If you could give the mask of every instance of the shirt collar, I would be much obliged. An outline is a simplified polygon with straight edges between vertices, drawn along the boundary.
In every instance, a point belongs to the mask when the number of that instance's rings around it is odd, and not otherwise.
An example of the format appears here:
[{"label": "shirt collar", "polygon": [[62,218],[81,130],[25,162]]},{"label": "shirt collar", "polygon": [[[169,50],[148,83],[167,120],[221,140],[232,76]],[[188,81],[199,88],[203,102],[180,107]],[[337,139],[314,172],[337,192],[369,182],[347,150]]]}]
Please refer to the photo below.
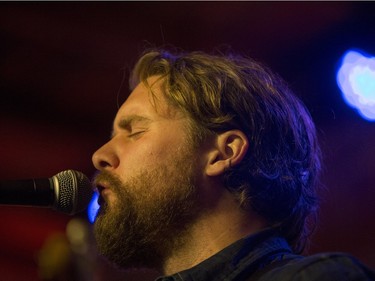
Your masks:
[{"label": "shirt collar", "polygon": [[155,281],[192,281],[215,280],[223,280],[227,277],[241,271],[246,267],[254,264],[255,269],[262,266],[262,262],[269,263],[265,260],[265,256],[271,258],[275,254],[283,252],[290,253],[291,249],[285,239],[277,236],[274,229],[267,229],[260,232],[241,239],[225,248],[216,254],[191,268],[169,276],[160,277]]}]

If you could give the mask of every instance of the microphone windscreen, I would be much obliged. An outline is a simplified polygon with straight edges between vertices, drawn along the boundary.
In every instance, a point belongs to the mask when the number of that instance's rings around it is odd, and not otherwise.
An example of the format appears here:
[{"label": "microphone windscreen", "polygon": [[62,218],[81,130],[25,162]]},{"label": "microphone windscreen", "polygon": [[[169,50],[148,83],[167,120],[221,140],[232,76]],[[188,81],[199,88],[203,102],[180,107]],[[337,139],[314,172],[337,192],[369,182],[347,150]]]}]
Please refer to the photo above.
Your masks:
[{"label": "microphone windscreen", "polygon": [[73,215],[82,211],[87,207],[93,195],[93,191],[91,183],[87,176],[80,172],[73,170],[67,170],[59,173],[52,177],[55,195],[55,201],[53,207],[56,211],[62,212],[71,215]]}]

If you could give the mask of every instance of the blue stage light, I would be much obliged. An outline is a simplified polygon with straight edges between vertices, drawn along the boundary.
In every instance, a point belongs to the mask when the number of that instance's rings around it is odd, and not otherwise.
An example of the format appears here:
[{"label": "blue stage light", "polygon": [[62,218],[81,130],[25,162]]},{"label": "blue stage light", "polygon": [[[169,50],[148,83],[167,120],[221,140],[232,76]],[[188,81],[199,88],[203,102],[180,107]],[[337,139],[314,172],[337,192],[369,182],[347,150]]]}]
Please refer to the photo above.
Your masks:
[{"label": "blue stage light", "polygon": [[89,204],[87,209],[87,213],[88,219],[90,223],[94,223],[98,210],[99,212],[100,204],[99,206],[98,201],[99,194],[98,192],[94,192],[93,196]]},{"label": "blue stage light", "polygon": [[375,58],[368,55],[363,52],[356,50],[349,50],[344,55],[336,77],[338,85],[341,90],[344,99],[348,105],[357,109],[360,115],[365,119],[371,121],[375,121]]}]

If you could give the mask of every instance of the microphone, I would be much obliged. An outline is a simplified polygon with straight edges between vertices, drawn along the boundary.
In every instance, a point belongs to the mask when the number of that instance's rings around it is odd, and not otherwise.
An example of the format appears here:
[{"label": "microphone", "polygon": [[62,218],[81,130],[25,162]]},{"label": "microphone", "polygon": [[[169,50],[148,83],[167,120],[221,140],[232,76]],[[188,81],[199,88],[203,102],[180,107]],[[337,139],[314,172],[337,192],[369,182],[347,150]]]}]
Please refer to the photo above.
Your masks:
[{"label": "microphone", "polygon": [[50,207],[55,210],[66,214],[73,215],[82,211],[86,208],[91,199],[93,192],[90,181],[83,173],[73,170],[67,170],[61,172],[50,178],[19,180],[9,180],[0,182],[0,204],[9,205],[29,206]]}]

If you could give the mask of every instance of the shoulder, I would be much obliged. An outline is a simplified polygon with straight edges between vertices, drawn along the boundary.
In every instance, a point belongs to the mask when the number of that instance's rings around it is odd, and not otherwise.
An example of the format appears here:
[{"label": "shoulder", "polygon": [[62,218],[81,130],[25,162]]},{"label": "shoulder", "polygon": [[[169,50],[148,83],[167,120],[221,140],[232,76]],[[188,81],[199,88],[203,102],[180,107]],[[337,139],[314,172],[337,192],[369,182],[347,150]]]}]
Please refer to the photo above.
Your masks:
[{"label": "shoulder", "polygon": [[297,259],[293,259],[279,267],[275,267],[262,276],[259,281],[275,280],[282,281],[290,280],[291,281],[340,281],[364,281],[375,280],[375,272],[360,262],[355,258],[347,254],[339,253],[323,253]]}]

